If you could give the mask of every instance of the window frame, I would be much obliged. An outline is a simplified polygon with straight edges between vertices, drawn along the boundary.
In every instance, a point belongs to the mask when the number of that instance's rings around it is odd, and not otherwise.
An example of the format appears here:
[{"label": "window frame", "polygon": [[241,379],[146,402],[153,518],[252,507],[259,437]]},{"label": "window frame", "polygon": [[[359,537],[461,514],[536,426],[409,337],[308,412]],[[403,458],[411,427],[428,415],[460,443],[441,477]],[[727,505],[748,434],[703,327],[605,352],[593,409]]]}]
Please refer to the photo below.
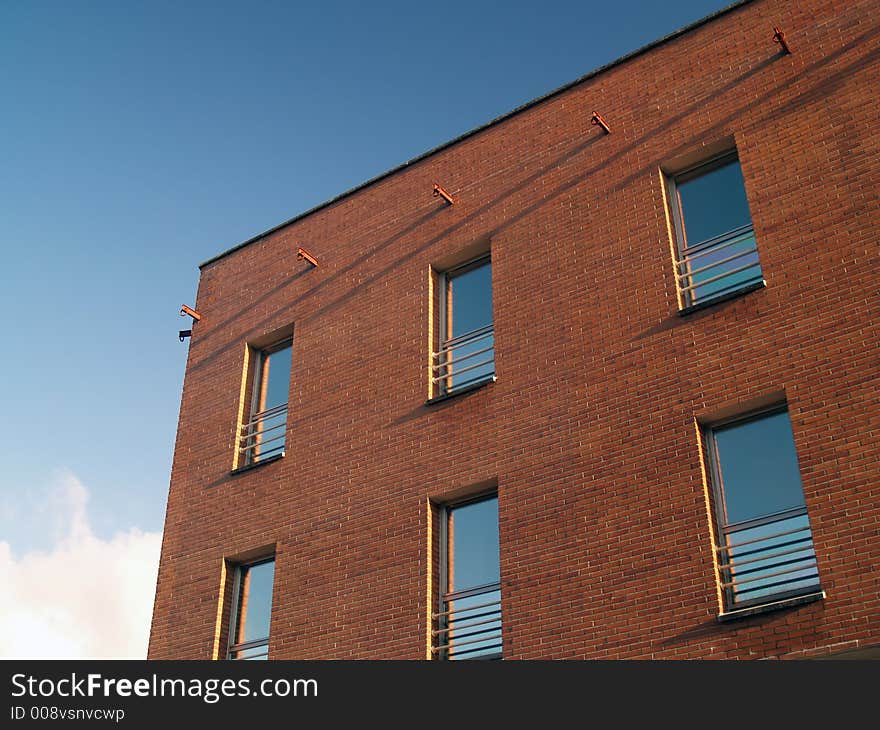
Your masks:
[{"label": "window frame", "polygon": [[269,563],[277,563],[275,554],[269,556],[234,564],[233,569],[233,579],[227,641],[226,659],[232,661],[243,661],[252,660],[257,657],[236,657],[232,655],[236,652],[266,646],[266,659],[268,659],[271,632],[272,604],[274,600],[274,587],[275,583],[274,576],[275,566],[273,566],[273,574],[272,593],[270,597],[269,626],[269,632],[266,637],[236,643],[237,629],[241,599],[240,595],[243,571]]},{"label": "window frame", "polygon": [[[727,498],[724,491],[723,470],[717,447],[716,431],[757,421],[777,414],[790,412],[786,402],[781,402],[701,425],[701,430],[712,499],[713,523],[717,532],[717,578],[723,601],[723,614],[738,614],[777,604],[787,604],[809,596],[824,595],[809,515],[804,494],[799,461],[797,474],[803,502],[801,506],[765,513],[755,517],[737,522],[727,522]],[[802,516],[806,519],[816,584],[787,590],[780,590],[750,599],[736,601],[735,585],[725,586],[727,579],[723,567],[726,563],[724,556],[729,550],[728,533],[756,528],[776,522]],[[792,441],[794,437],[794,431],[791,427]]]},{"label": "window frame", "polygon": [[[486,661],[503,659],[503,617],[501,613],[501,598],[502,582],[500,572],[500,534],[498,543],[499,563],[499,578],[497,582],[474,586],[454,591],[448,591],[449,573],[449,515],[452,510],[494,499],[500,507],[498,489],[489,490],[437,505],[438,531],[438,577],[436,607],[438,617],[446,615],[446,604],[451,600],[459,600],[474,596],[497,591],[499,595],[498,608],[499,635],[498,640],[501,645],[496,652],[468,658],[469,661],[479,660]],[[453,661],[448,648],[442,648],[438,633],[434,654],[435,660]],[[450,629],[439,617],[436,622],[438,631]]]},{"label": "window frame", "polygon": [[[288,381],[288,397],[284,404],[284,413],[285,417],[283,435],[284,439],[280,448],[272,448],[270,455],[263,458],[256,458],[259,454],[260,439],[254,441],[243,455],[241,469],[245,469],[276,460],[285,456],[287,437],[287,409],[289,405],[289,393],[292,374],[293,336],[290,334],[264,347],[251,346],[253,361],[253,374],[246,421],[240,425],[239,437],[237,448],[241,449],[246,448],[241,445],[248,436],[244,434],[256,416],[262,412],[261,402],[265,401],[262,393],[266,372],[266,365],[272,355],[290,347],[291,367],[291,375]],[[264,431],[259,431],[257,436]]]},{"label": "window frame", "polygon": [[[448,347],[449,321],[453,300],[450,296],[449,283],[457,277],[486,265],[492,266],[491,249],[461,263],[436,271],[439,299],[437,326],[437,349],[434,357],[441,355]],[[492,372],[456,386],[449,384],[455,374],[438,377],[431,391],[437,390],[432,400],[439,400],[470,391],[497,380],[495,364],[495,341],[494,292],[492,288],[495,279],[493,271],[489,283],[492,302],[491,323],[472,332],[479,332],[485,329],[486,333],[479,336],[491,333],[492,345],[483,352],[491,350],[492,359],[477,365],[488,365],[491,361]],[[442,371],[439,366],[446,363],[437,362],[437,370]],[[478,351],[469,356],[473,357],[482,353]],[[472,333],[463,333],[460,337],[466,337]],[[435,378],[433,367],[429,372]],[[432,366],[436,364],[432,357]]]},{"label": "window frame", "polygon": [[[739,163],[740,171],[743,176],[743,192],[748,203],[748,192],[745,188],[745,181],[740,156],[736,147],[731,147],[672,172],[664,172],[668,201],[672,216],[672,225],[675,244],[673,261],[676,286],[680,296],[680,314],[685,314],[735,298],[764,287],[766,283],[757,242],[753,245],[761,278],[738,285],[731,285],[722,289],[721,293],[698,298],[685,287],[697,288],[690,283],[691,272],[688,267],[682,272],[680,267],[688,264],[689,259],[702,251],[691,251],[690,256],[686,253],[688,248],[697,248],[718,239],[715,245],[722,245],[739,236],[751,234],[754,239],[754,222],[749,205],[749,223],[714,237],[689,244],[678,186],[694,180],[735,161]],[[707,246],[707,251],[713,247]]]}]

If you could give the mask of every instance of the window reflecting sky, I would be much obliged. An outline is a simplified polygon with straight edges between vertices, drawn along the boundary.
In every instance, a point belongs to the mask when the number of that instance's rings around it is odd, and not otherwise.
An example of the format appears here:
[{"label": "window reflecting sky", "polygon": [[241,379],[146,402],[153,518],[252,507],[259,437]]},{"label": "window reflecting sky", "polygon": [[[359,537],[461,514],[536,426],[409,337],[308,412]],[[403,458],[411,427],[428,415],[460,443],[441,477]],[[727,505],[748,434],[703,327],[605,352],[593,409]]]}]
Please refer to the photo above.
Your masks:
[{"label": "window reflecting sky", "polygon": [[274,560],[268,562],[242,568],[241,572],[238,621],[238,635],[235,640],[236,644],[265,638],[269,636],[274,575]]},{"label": "window reflecting sky", "polygon": [[273,407],[287,403],[290,383],[292,351],[292,345],[287,346],[268,355],[263,375],[266,380],[265,398],[260,410],[267,410]]},{"label": "window reflecting sky", "polygon": [[452,553],[449,560],[448,592],[459,591],[500,581],[498,517],[498,505],[497,496],[489,499],[449,509],[448,535]]},{"label": "window reflecting sky", "polygon": [[693,246],[710,238],[720,235],[738,227],[751,224],[751,220],[739,160],[734,160],[693,179],[675,183],[680,201],[688,246]]},{"label": "window reflecting sky", "polygon": [[452,322],[446,334],[447,338],[455,337],[493,323],[492,303],[491,261],[478,267],[449,279],[449,294],[452,298]]},{"label": "window reflecting sky", "polygon": [[784,411],[743,423],[715,430],[714,434],[727,510],[727,524],[735,523],[805,505],[796,453],[788,412]]}]

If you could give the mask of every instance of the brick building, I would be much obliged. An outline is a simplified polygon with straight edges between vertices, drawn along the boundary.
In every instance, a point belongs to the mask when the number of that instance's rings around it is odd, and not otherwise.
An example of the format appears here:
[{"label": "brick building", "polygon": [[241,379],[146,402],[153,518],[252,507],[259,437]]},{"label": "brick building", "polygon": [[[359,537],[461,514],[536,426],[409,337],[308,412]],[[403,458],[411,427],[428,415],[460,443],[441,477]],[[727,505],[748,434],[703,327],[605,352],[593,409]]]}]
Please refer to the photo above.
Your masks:
[{"label": "brick building", "polygon": [[510,659],[875,657],[880,640],[880,278],[880,117],[880,7],[876,0],[756,0],[742,2],[588,75],[203,263],[181,404],[149,651],[150,658],[401,659],[495,657]]}]

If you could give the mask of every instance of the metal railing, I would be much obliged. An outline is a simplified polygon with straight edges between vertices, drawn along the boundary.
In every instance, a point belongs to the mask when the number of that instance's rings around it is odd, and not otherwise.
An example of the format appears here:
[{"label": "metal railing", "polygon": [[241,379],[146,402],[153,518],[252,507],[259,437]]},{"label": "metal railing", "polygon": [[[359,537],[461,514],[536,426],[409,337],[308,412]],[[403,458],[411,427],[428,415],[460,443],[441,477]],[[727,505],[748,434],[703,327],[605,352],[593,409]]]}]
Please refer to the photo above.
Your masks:
[{"label": "metal railing", "polygon": [[245,423],[240,426],[239,451],[246,464],[256,463],[267,458],[284,453],[286,434],[287,410],[287,402],[255,414]]},{"label": "metal railing", "polygon": [[733,606],[778,599],[782,594],[790,594],[812,590],[819,586],[819,577],[815,552],[810,528],[805,509],[798,509],[727,527],[724,532],[728,544],[718,548],[721,583]]},{"label": "metal railing", "polygon": [[676,261],[676,273],[680,289],[690,305],[716,298],[761,281],[762,277],[753,227],[746,225],[686,248],[682,252],[682,258]]},{"label": "metal railing", "polygon": [[454,660],[459,659],[500,659],[502,650],[502,634],[500,582],[477,588],[448,594],[443,601],[443,610],[432,614],[435,627],[432,631],[434,645],[431,650],[435,658]]},{"label": "metal railing", "polygon": [[[446,340],[442,343],[439,351],[432,353],[433,362],[431,368],[432,383],[439,384],[442,392],[448,393],[471,384],[494,377],[494,325],[490,324],[472,331]],[[469,374],[462,379],[463,374]]]},{"label": "metal railing", "polygon": [[264,660],[268,659],[268,636],[266,638],[244,642],[231,646],[228,653],[228,658],[232,660]]}]

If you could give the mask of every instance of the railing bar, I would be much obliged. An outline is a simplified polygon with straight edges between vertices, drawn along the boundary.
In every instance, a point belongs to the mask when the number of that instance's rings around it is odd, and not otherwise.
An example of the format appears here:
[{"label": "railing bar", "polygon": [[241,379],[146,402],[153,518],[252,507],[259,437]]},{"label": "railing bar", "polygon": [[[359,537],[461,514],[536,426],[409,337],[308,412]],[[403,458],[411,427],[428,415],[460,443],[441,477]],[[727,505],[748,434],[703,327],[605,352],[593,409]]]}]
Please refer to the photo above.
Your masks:
[{"label": "railing bar", "polygon": [[[814,549],[811,541],[808,546],[773,553],[768,555],[747,560],[732,560],[724,565],[720,566],[720,569],[727,570],[737,569],[742,566],[757,562],[761,562],[773,559],[778,557]],[[794,544],[792,541],[785,544]],[[752,550],[750,552],[746,554],[752,554]],[[803,538],[806,540],[811,538]]]},{"label": "railing bar", "polygon": [[[494,344],[487,347],[457,358],[451,358],[441,363],[436,364],[432,366],[435,370],[442,367],[448,367],[454,363],[463,361],[494,349]],[[444,351],[440,353],[435,353],[437,356],[445,354]]]},{"label": "railing bar", "polygon": [[[468,620],[479,617],[476,615],[470,616],[466,616],[462,618],[454,618],[454,614],[459,614],[465,612],[480,610],[484,608],[490,608],[501,605],[500,600],[499,602],[488,604],[482,604],[478,606],[455,609],[443,612],[433,613],[432,618],[436,620],[446,617],[449,621],[464,620]],[[494,613],[500,613],[500,607],[496,610],[482,613],[478,616],[491,615]]]},{"label": "railing bar", "polygon": [[248,422],[242,425],[241,429],[247,429],[249,433],[261,433],[286,425],[287,413],[282,413],[271,417],[274,419],[278,419],[283,418],[284,420],[279,423],[273,425],[269,425],[265,422],[270,419],[265,419],[262,423],[258,422]]},{"label": "railing bar", "polygon": [[[285,422],[259,430],[255,430],[246,434],[242,434],[241,439],[248,439],[260,435],[268,433],[279,428],[286,427],[286,420]],[[247,424],[241,428],[251,427],[252,424]]]},{"label": "railing bar", "polygon": [[705,293],[698,295],[692,292],[689,296],[691,304],[707,304],[719,299],[723,299],[729,293],[747,289],[763,281],[763,272],[758,266],[758,270],[755,274],[750,274],[749,278],[743,281],[735,281],[711,292]]},{"label": "railing bar", "polygon": [[761,266],[759,262],[755,262],[742,267],[736,268],[714,277],[711,277],[696,284],[693,284],[686,287],[682,287],[681,291],[688,291],[707,285],[716,281],[757,266]]},{"label": "railing bar", "polygon": [[769,535],[723,546],[716,548],[719,552],[763,541],[801,532],[806,530],[810,530],[810,526],[805,526]]},{"label": "railing bar", "polygon": [[[740,551],[736,557],[729,555],[726,562],[731,563],[755,555],[759,555],[763,552],[770,550],[784,548],[794,545],[801,544],[805,544],[808,546],[797,549],[800,551],[807,549],[812,546],[812,535],[806,535],[803,537],[781,541],[773,541],[769,544],[765,546],[760,546],[745,550]],[[768,555],[756,558],[759,560],[766,560],[772,557]]]},{"label": "railing bar", "polygon": [[687,278],[730,262],[742,257],[756,253],[758,252],[757,247],[749,250],[742,252],[705,266],[685,273],[678,274],[678,278],[681,279]]},{"label": "railing bar", "polygon": [[739,591],[733,591],[737,595],[758,591],[767,590],[779,586],[807,581],[812,581],[814,586],[819,584],[819,576],[818,571],[815,571],[805,576],[776,581],[763,585],[755,586]]},{"label": "railing bar", "polygon": [[[472,644],[488,642],[496,638],[495,636],[485,636],[485,637],[461,642],[457,642],[454,640],[447,644],[439,645],[433,649],[436,650],[455,648]],[[499,630],[497,638],[501,639],[502,634]]]},{"label": "railing bar", "polygon": [[257,639],[239,643],[229,647],[229,652],[244,650],[261,646],[268,646],[268,637],[260,639]]},{"label": "railing bar", "polygon": [[450,372],[444,375],[438,376],[432,378],[433,382],[437,382],[460,374],[486,365],[494,363],[494,357],[491,359]]},{"label": "railing bar", "polygon": [[466,345],[471,345],[481,340],[489,338],[494,336],[494,327],[488,331],[476,336],[468,336],[467,339],[460,339],[465,336],[460,336],[457,342],[448,340],[441,343],[441,348],[438,352],[431,353],[435,356],[446,352],[454,350]]},{"label": "railing bar", "polygon": [[[765,574],[765,575],[740,581],[738,580],[722,583],[722,587],[730,587],[747,584],[777,576],[806,570],[809,566],[805,566],[803,567],[797,567]],[[815,563],[815,556],[809,559]]]},{"label": "railing bar", "polygon": [[266,440],[242,447],[240,447],[239,451],[242,452],[251,450],[258,447],[262,447],[266,445],[286,438],[286,433]]},{"label": "railing bar", "polygon": [[785,522],[793,519],[797,517],[803,517],[807,514],[805,505],[782,510],[759,517],[728,523],[724,528],[725,534],[730,534],[753,529],[757,527]]},{"label": "railing bar", "polygon": [[462,621],[467,621],[486,616],[500,615],[501,611],[499,603],[499,608],[470,615],[457,615],[473,611],[473,609],[465,608],[453,610],[447,617],[447,621],[451,624]]},{"label": "railing bar", "polygon": [[[480,621],[464,624],[459,624],[455,626],[450,626],[447,628],[436,630],[432,630],[432,635],[436,636],[453,631],[457,631],[471,628],[475,626],[482,625],[489,623],[496,623],[500,621],[500,617],[496,617],[494,618],[490,618]],[[466,617],[468,618],[463,620],[468,620],[472,617]],[[490,614],[482,614],[485,615],[492,615]]]},{"label": "railing bar", "polygon": [[485,595],[494,592],[500,591],[500,582],[480,585],[469,588],[464,588],[450,591],[442,594],[440,599],[445,603],[471,597]]},{"label": "railing bar", "polygon": [[748,224],[730,230],[726,232],[700,242],[691,246],[686,246],[682,251],[686,258],[693,255],[693,252],[698,252],[709,248],[718,249],[727,244],[728,241],[740,240],[748,235],[754,235],[754,230],[753,225]]},{"label": "railing bar", "polygon": [[[451,650],[455,647],[447,647],[447,657],[452,660],[456,657],[462,657],[467,654],[473,654],[476,652],[494,652],[494,651],[502,648],[501,636],[498,637],[498,642],[457,651]],[[492,641],[495,637],[490,637],[485,640],[488,641]],[[473,658],[483,658],[482,656],[472,657]],[[496,657],[500,659],[500,652]]]},{"label": "railing bar", "polygon": [[287,409],[289,403],[284,403],[265,410],[261,412],[255,413],[251,415],[249,420],[252,421],[261,419],[269,415],[273,415],[277,412],[280,412]]},{"label": "railing bar", "polygon": [[[735,245],[747,242],[751,239],[754,241],[754,236],[752,231],[748,231],[746,234],[738,235],[728,240],[725,240],[719,243],[710,245],[701,245],[697,248],[684,250],[682,259],[676,259],[676,265],[682,266],[694,260],[702,257],[725,249]],[[755,241],[753,251],[759,250]]]},{"label": "railing bar", "polygon": [[484,636],[487,634],[497,634],[500,636],[502,630],[500,625],[494,627],[490,627],[473,631],[458,633],[446,637],[445,645],[452,646],[465,643],[458,640],[459,638],[463,639],[476,636],[482,636],[481,641],[487,641],[495,637],[493,636]]},{"label": "railing bar", "polygon": [[[432,614],[432,618],[436,619],[458,611],[469,610],[474,610],[498,605],[502,604],[500,598],[499,600],[476,605],[465,608],[454,609],[451,611],[438,612]],[[461,598],[446,598],[443,603],[449,603],[457,600],[461,600]]]},{"label": "railing bar", "polygon": [[473,339],[490,334],[494,329],[494,323],[492,323],[445,340],[441,349],[447,349],[451,346],[454,347],[463,342],[470,339]]},{"label": "railing bar", "polygon": [[735,582],[743,582],[750,576],[765,573],[767,571],[786,566],[799,564],[816,561],[816,557],[815,552],[810,552],[800,557],[778,560],[763,566],[745,568],[740,570],[735,571],[735,574],[728,577]]}]

